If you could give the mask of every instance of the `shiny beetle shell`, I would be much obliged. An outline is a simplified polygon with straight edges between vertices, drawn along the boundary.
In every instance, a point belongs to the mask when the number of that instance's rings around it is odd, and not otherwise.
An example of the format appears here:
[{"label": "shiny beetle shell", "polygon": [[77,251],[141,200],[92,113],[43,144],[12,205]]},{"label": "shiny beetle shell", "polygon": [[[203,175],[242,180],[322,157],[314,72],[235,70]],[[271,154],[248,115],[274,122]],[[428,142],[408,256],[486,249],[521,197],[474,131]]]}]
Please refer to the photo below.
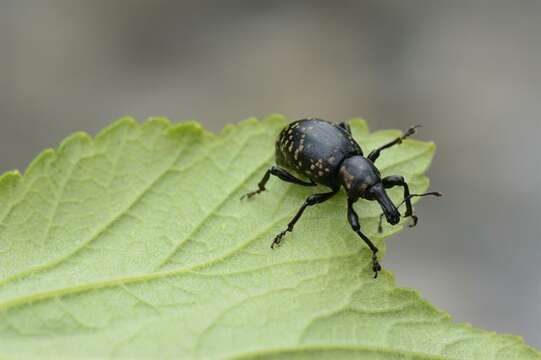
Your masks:
[{"label": "shiny beetle shell", "polygon": [[346,158],[355,155],[363,155],[361,148],[348,132],[339,126],[324,120],[316,119],[304,119],[293,122],[282,130],[276,142],[276,161],[278,165],[289,168],[310,179],[314,182],[334,188],[339,187],[337,172],[339,164]]}]

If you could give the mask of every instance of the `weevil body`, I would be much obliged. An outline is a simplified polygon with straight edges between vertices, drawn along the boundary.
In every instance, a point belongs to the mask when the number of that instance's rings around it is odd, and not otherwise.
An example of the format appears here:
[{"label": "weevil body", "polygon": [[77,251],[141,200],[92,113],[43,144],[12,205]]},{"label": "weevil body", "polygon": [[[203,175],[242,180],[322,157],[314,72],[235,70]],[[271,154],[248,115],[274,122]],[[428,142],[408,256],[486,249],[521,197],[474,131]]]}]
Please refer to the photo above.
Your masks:
[{"label": "weevil body", "polygon": [[[323,202],[331,198],[344,186],[348,200],[347,218],[352,228],[364,241],[372,252],[372,268],[376,277],[381,268],[377,258],[378,249],[361,230],[357,214],[352,205],[360,198],[378,201],[388,222],[393,225],[398,223],[401,215],[387,194],[386,189],[396,186],[402,186],[404,190],[404,199],[402,203],[406,205],[405,217],[412,217],[414,226],[417,222],[417,218],[413,213],[411,198],[415,196],[435,195],[442,196],[437,191],[421,194],[410,194],[408,185],[402,176],[389,176],[382,178],[375,164],[382,150],[401,143],[404,139],[415,133],[416,127],[412,127],[402,136],[374,150],[366,157],[358,143],[353,139],[349,125],[345,123],[336,124],[320,119],[303,119],[291,123],[281,131],[276,142],[276,165],[268,169],[258,185],[258,190],[247,193],[244,197],[251,197],[266,190],[265,186],[271,175],[276,176],[282,180],[304,186],[315,186],[319,184],[329,187],[331,191],[310,195],[284,230],[274,237],[271,247],[278,246],[286,233],[291,232],[307,207]],[[302,180],[285,170],[289,168],[306,177],[309,181]]]},{"label": "weevil body", "polygon": [[346,130],[334,124],[318,119],[309,120],[305,119],[294,122],[282,130],[275,144],[276,163],[280,166],[293,169],[317,183],[334,189],[339,187],[338,166],[345,158],[356,155],[363,155],[360,147]]}]

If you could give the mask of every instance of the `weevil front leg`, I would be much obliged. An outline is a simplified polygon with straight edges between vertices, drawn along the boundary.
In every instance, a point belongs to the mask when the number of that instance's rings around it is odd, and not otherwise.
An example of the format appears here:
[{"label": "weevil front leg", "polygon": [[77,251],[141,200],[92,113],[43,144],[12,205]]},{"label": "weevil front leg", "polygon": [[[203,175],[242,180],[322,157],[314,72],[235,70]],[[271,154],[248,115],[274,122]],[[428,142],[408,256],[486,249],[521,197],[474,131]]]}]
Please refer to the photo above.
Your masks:
[{"label": "weevil front leg", "polygon": [[[403,217],[411,217],[414,222],[408,226],[413,227],[418,223],[418,217],[413,213],[413,209],[411,201],[411,198],[415,197],[430,196],[428,195],[437,196],[442,196],[441,192],[430,192],[419,194],[410,194],[409,187],[403,176],[389,176],[382,179],[382,183],[384,188],[388,189],[397,186],[402,186],[404,190],[403,194],[404,198],[401,204],[398,205],[399,208],[402,204],[406,204],[406,211]],[[382,232],[381,222],[382,218],[380,215],[380,224],[377,231]]]},{"label": "weevil front leg", "polygon": [[413,213],[413,209],[410,196],[409,187],[405,180],[403,176],[389,176],[382,179],[382,183],[385,189],[391,188],[395,186],[402,186],[404,191],[403,194],[404,200],[406,207],[406,211],[403,217],[412,217],[413,222],[410,227],[416,226],[418,219]]},{"label": "weevil front leg", "polygon": [[265,186],[269,179],[270,175],[274,175],[284,181],[304,186],[317,186],[317,184],[313,182],[307,182],[297,178],[293,175],[288,172],[284,169],[277,166],[273,166],[267,170],[263,177],[258,184],[258,190],[253,191],[245,194],[241,197],[241,200],[245,198],[245,197],[250,198],[257,194],[258,194],[266,190]]},{"label": "weevil front leg", "polygon": [[317,204],[322,203],[333,197],[337,192],[337,190],[333,190],[333,191],[325,193],[313,194],[308,197],[292,219],[288,224],[287,228],[283,231],[276,235],[271,245],[271,249],[280,244],[283,238],[287,232],[292,232],[294,227],[296,223],[302,216],[304,211],[308,206],[312,206]]},{"label": "weevil front leg", "polygon": [[374,278],[377,278],[378,272],[382,269],[377,257],[378,248],[374,245],[368,237],[360,230],[360,226],[358,216],[353,207],[354,201],[348,199],[348,220],[352,228],[362,239],[370,249],[372,252],[372,269],[374,272]]},{"label": "weevil front leg", "polygon": [[415,130],[421,126],[419,124],[408,129],[402,136],[395,139],[383,145],[378,148],[371,151],[367,158],[371,160],[373,162],[375,162],[380,155],[381,151],[383,150],[391,147],[398,144],[401,144],[403,140],[412,135],[417,131]]}]

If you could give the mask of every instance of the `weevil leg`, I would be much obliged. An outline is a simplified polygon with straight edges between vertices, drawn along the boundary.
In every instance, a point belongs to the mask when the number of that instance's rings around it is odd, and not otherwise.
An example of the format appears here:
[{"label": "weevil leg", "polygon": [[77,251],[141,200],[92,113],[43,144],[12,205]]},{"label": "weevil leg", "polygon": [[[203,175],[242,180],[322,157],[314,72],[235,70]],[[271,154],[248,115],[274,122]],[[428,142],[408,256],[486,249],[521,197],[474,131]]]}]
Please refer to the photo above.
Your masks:
[{"label": "weevil leg", "polygon": [[374,278],[377,278],[379,270],[381,272],[381,266],[379,263],[377,256],[378,249],[365,234],[361,231],[358,216],[353,207],[354,201],[348,199],[348,220],[352,228],[362,239],[370,249],[372,252],[372,269],[374,272]]},{"label": "weevil leg", "polygon": [[352,134],[350,125],[348,124],[350,123],[345,122],[341,122],[337,125],[340,127],[344,129],[350,134]]},{"label": "weevil leg", "polygon": [[383,145],[378,148],[371,151],[367,158],[374,162],[378,159],[382,150],[386,149],[398,144],[401,144],[403,140],[412,135],[417,131],[415,130],[421,126],[419,124],[408,129],[402,136],[395,139]]},{"label": "weevil leg", "polygon": [[316,186],[317,184],[313,182],[307,182],[300,179],[291,174],[284,169],[277,166],[273,166],[268,169],[261,180],[258,184],[258,190],[253,191],[245,194],[241,197],[241,200],[245,198],[245,197],[250,198],[257,194],[262,192],[266,190],[265,186],[269,179],[270,175],[274,175],[284,181],[304,186]]},{"label": "weevil leg", "polygon": [[294,227],[296,223],[301,217],[303,213],[308,206],[312,206],[317,204],[322,203],[333,197],[338,191],[334,189],[332,192],[313,194],[308,197],[292,219],[288,224],[286,230],[283,231],[276,235],[271,245],[271,249],[280,244],[280,243],[287,232],[292,232]]},{"label": "weevil leg", "polygon": [[[429,192],[421,194],[410,194],[409,187],[405,180],[402,176],[389,176],[382,179],[382,183],[385,189],[391,188],[395,186],[402,186],[404,190],[404,198],[401,204],[398,205],[399,208],[402,204],[406,204],[406,212],[404,217],[411,217],[414,222],[408,226],[413,227],[418,223],[418,218],[413,212],[413,208],[411,202],[411,198],[431,195],[436,196],[442,196],[442,194],[438,192]],[[380,215],[380,224],[378,227],[378,231],[381,232],[381,222],[382,218]]]},{"label": "weevil leg", "polygon": [[382,179],[382,183],[385,189],[391,188],[395,186],[402,186],[404,191],[403,195],[406,207],[406,212],[403,217],[412,217],[413,223],[411,227],[416,225],[418,218],[413,214],[413,210],[410,196],[409,187],[405,180],[403,176],[398,176],[392,175],[394,176],[389,176]]}]

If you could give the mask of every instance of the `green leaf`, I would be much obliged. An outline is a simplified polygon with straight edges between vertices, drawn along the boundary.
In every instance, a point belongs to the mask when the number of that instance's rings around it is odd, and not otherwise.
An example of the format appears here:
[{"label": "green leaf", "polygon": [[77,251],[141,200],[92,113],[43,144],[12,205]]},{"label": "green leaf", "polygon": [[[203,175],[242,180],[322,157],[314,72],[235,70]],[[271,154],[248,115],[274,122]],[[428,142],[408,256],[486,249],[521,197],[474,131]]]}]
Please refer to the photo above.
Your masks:
[{"label": "green leaf", "polygon": [[[313,190],[270,179],[268,191],[248,201],[239,201],[240,195],[254,188],[267,167],[273,163],[274,138],[286,121],[278,115],[259,122],[252,118],[236,126],[227,126],[219,136],[206,132],[196,123],[170,124],[166,119],[154,118],[140,125],[130,118],[121,119],[92,139],[81,132],[67,138],[57,150],[45,150],[29,167],[23,178],[15,171],[0,177],[0,359],[48,358],[244,358],[503,359],[540,359],[541,355],[517,337],[499,335],[452,322],[449,316],[423,301],[415,291],[396,288],[391,274],[384,270],[378,279],[372,279],[369,250],[347,225],[344,193],[308,211],[279,249],[270,250],[270,242]],[[431,161],[435,145],[410,139],[402,145],[384,152],[377,165],[387,174],[404,174],[415,192],[427,189],[429,180],[422,175]],[[363,120],[352,121],[353,134],[366,151],[398,135],[397,130],[369,133]],[[378,205],[361,201],[356,204],[363,228],[384,252],[382,237],[377,234]],[[385,226],[384,238],[401,228]],[[401,196],[400,188],[390,192],[396,202]],[[393,266],[383,261],[385,269]]]}]

